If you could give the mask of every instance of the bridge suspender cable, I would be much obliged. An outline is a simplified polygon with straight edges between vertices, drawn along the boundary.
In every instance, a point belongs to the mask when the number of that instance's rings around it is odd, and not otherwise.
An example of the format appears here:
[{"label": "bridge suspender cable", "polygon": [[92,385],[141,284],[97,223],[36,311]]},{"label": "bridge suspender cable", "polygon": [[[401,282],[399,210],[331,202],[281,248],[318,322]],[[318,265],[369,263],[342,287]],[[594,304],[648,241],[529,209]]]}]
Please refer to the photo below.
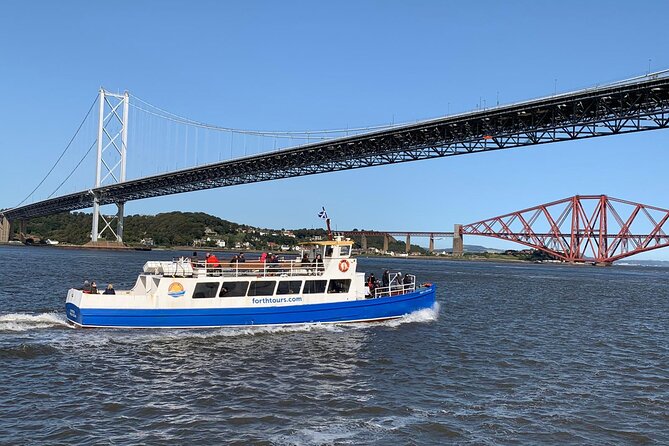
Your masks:
[{"label": "bridge suspender cable", "polygon": [[276,131],[254,130],[241,129],[219,126],[189,119],[175,114],[153,105],[132,94],[133,99],[156,111],[149,110],[139,106],[132,102],[131,106],[146,113],[165,119],[179,123],[207,129],[240,134],[280,138],[304,139],[311,138],[318,138],[323,139],[321,135],[339,134],[347,132],[356,132],[387,129],[400,126],[405,124],[392,124],[363,127],[340,129],[312,130],[306,131]]},{"label": "bridge suspender cable", "polygon": [[[15,206],[15,208],[20,206],[28,200],[46,180],[55,169],[58,164],[71,146],[76,137],[80,131],[98,100],[97,94],[95,99],[91,105],[86,115],[78,127],[76,131],[54,164],[44,177],[30,193],[19,203]],[[47,198],[50,198],[57,191],[55,191]],[[81,161],[77,166],[81,164]],[[63,185],[61,184],[58,188]]]}]

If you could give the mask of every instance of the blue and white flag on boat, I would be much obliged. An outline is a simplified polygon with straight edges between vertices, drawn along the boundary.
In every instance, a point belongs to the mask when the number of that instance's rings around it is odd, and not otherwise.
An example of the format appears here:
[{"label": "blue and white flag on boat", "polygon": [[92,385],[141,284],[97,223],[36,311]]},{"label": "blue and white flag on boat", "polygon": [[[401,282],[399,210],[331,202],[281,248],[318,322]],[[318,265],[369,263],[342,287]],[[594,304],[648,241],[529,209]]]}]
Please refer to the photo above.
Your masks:
[{"label": "blue and white flag on boat", "polygon": [[324,207],[322,207],[322,211],[320,213],[319,211],[318,217],[323,219],[327,219],[328,217],[326,211]]}]

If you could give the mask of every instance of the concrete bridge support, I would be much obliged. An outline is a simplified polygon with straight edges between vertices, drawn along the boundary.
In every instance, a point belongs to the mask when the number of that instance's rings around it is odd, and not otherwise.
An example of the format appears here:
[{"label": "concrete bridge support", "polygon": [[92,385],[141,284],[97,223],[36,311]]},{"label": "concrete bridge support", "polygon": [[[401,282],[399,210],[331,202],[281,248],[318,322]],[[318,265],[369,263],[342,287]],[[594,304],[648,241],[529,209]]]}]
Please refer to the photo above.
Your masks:
[{"label": "concrete bridge support", "polygon": [[361,237],[361,244],[362,250],[363,252],[367,252],[367,239],[366,235],[363,234]]},{"label": "concrete bridge support", "polygon": [[429,253],[433,253],[434,251],[434,236],[432,233],[429,238],[429,246],[428,251]]},{"label": "concrete bridge support", "polygon": [[463,240],[461,232],[461,224],[454,224],[453,244],[452,255],[455,257],[461,257],[463,254],[464,248],[463,244]]},{"label": "concrete bridge support", "polygon": [[20,220],[19,223],[19,239],[20,241],[25,243],[27,234],[27,220]]},{"label": "concrete bridge support", "polygon": [[389,246],[389,236],[388,234],[384,234],[383,243],[383,253],[388,252]]},{"label": "concrete bridge support", "polygon": [[6,217],[2,216],[0,216],[0,243],[6,243],[10,240],[11,234],[11,226],[10,222]]},{"label": "concrete bridge support", "polygon": [[411,238],[410,234],[407,234],[406,237],[405,246],[405,250],[407,254],[409,254],[411,249]]}]

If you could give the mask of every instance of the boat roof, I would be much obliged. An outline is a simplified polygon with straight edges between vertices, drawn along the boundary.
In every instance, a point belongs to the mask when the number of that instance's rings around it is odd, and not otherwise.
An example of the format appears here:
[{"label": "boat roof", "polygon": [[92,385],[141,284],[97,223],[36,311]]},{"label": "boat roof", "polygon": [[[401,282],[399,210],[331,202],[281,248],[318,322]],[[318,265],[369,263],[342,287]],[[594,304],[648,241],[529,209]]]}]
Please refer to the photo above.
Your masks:
[{"label": "boat roof", "polygon": [[317,245],[332,246],[353,245],[355,241],[349,240],[324,240],[322,241],[314,241],[300,242],[299,245]]}]

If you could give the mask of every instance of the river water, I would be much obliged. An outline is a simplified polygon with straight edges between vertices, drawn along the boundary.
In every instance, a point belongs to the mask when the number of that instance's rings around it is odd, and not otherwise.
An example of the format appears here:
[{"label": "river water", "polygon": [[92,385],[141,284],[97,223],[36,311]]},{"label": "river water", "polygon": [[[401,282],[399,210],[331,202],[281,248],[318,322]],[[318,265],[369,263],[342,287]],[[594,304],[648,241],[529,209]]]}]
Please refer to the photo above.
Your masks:
[{"label": "river water", "polygon": [[266,329],[152,330],[72,330],[64,324],[64,299],[68,288],[94,278],[101,286],[112,280],[118,289],[131,286],[145,261],[172,258],[173,252],[97,252],[51,248],[1,247],[0,290],[0,444],[265,444],[269,445],[446,444],[669,444],[669,268],[625,266],[606,268],[524,264],[459,262],[394,259],[360,259],[359,270],[380,274],[384,267],[417,274],[419,280],[437,283],[439,309],[414,314],[397,321],[373,324]]}]

